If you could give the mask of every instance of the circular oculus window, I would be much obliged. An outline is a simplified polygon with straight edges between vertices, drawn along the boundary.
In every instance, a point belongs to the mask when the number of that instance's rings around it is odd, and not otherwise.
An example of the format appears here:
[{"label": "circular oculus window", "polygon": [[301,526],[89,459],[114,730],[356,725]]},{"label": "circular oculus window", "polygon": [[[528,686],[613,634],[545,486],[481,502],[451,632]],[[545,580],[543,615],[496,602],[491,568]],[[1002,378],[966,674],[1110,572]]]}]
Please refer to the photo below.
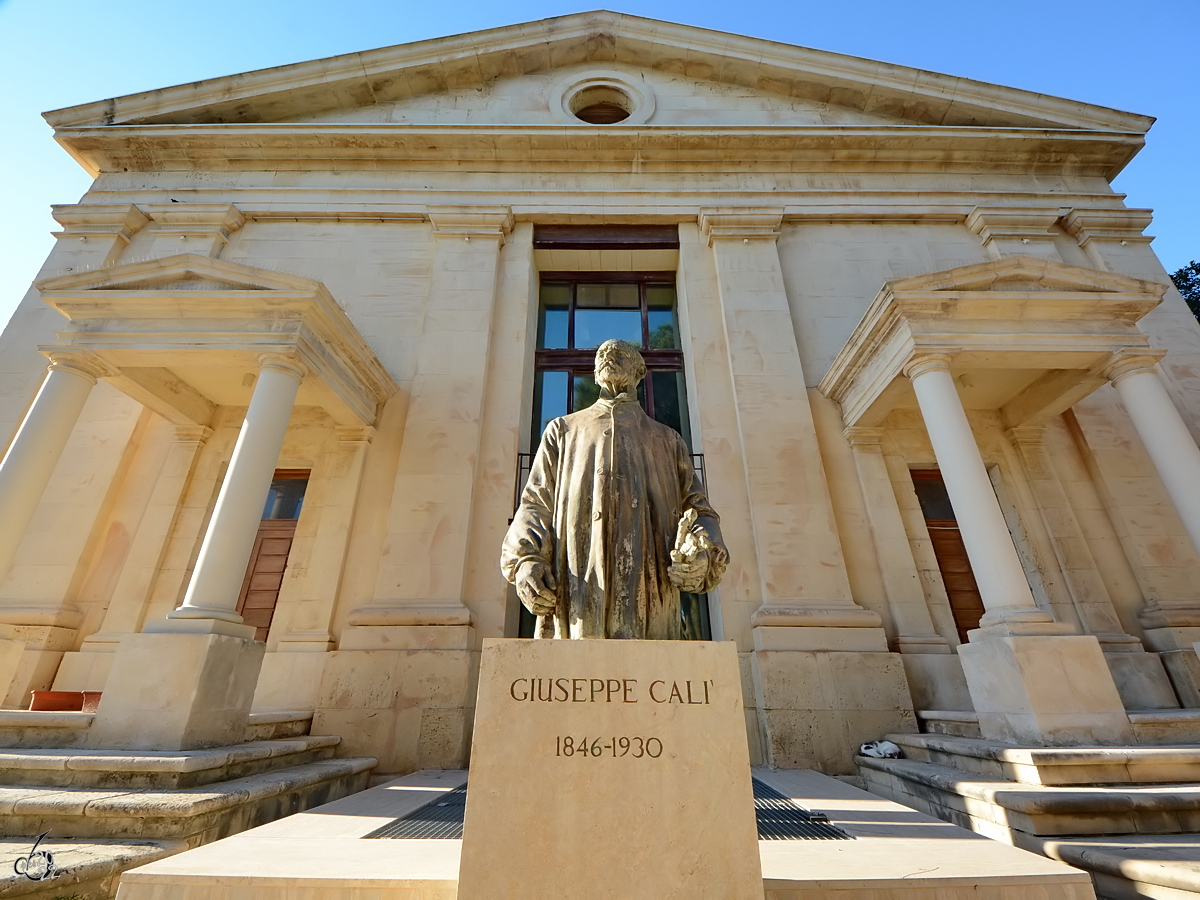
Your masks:
[{"label": "circular oculus window", "polygon": [[560,121],[571,124],[611,125],[616,124],[635,125],[645,123],[654,111],[654,96],[645,85],[637,85],[619,73],[590,71],[573,75],[559,82],[551,93],[551,110]]}]

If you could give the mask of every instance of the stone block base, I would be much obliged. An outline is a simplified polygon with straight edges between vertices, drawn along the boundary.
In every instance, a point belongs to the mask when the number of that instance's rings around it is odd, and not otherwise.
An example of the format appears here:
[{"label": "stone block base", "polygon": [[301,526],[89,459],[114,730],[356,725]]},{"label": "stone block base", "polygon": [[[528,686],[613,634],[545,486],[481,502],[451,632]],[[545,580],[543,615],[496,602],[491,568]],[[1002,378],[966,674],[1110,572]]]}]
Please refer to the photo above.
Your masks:
[{"label": "stone block base", "polygon": [[1200,658],[1194,649],[1166,650],[1158,654],[1182,707],[1187,708],[1200,708]]},{"label": "stone block base", "polygon": [[265,655],[252,706],[257,710],[311,710],[317,707],[319,698],[321,681],[330,654],[326,652],[295,652],[277,651]]},{"label": "stone block base", "polygon": [[[460,649],[362,649],[333,651],[327,657],[314,715],[312,734],[335,734],[343,738],[342,753],[376,757],[378,774],[402,774],[422,769],[464,768],[467,764],[474,703],[474,674],[477,669],[477,655],[468,650],[466,639]],[[404,635],[394,635],[390,646],[406,644]],[[403,631],[409,626],[389,626],[390,630]]]},{"label": "stone block base", "polygon": [[974,710],[959,657],[951,654],[901,653],[900,658],[904,667],[914,706],[918,710]]},{"label": "stone block base", "polygon": [[1105,653],[1105,659],[1125,708],[1141,710],[1154,709],[1176,709],[1180,705],[1170,679],[1158,654],[1143,652],[1131,653]]},{"label": "stone block base", "polygon": [[24,642],[13,639],[0,639],[0,694],[6,694],[17,672],[23,657],[25,648]]},{"label": "stone block base", "polygon": [[115,656],[115,652],[84,650],[77,652],[68,652],[63,655],[53,683],[53,690],[74,691],[103,691]]},{"label": "stone block base", "polygon": [[88,740],[89,747],[120,749],[184,750],[233,744],[243,739],[265,649],[261,642],[218,634],[141,633],[122,638]]},{"label": "stone block base", "polygon": [[50,689],[64,653],[72,647],[77,633],[76,629],[50,625],[13,625],[11,629],[11,639],[24,643],[24,649],[9,680],[3,706],[12,709],[28,709],[32,691]]},{"label": "stone block base", "polygon": [[901,654],[874,652],[757,651],[753,657],[756,698],[766,763],[773,768],[815,768],[828,774],[855,775],[853,757],[861,743],[881,738],[887,731],[917,732],[917,726]]},{"label": "stone block base", "polygon": [[1088,635],[1043,635],[1021,636],[988,635],[976,632],[970,642],[959,647],[959,654],[984,739],[1041,746],[1065,746],[1132,743],[1133,734],[1120,697],[1096,637]]}]

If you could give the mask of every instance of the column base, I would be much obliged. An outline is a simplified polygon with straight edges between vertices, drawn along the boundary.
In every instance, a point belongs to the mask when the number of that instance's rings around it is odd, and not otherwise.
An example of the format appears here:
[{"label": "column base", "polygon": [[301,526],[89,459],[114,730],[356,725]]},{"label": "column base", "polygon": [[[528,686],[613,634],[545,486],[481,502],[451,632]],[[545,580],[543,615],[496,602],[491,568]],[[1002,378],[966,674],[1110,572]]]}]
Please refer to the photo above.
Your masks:
[{"label": "column base", "polygon": [[478,662],[474,647],[474,629],[465,624],[444,626],[422,624],[409,626],[348,626],[342,633],[339,649],[326,655],[314,715],[312,733],[337,734],[343,739],[338,752],[350,756],[372,756],[379,760],[376,774],[403,774],[425,768],[438,769],[466,768],[468,761]]},{"label": "column base", "polygon": [[120,641],[87,742],[92,748],[154,750],[187,750],[238,743],[244,740],[247,722],[265,650],[264,643],[222,634],[145,633],[128,635]]},{"label": "column base", "polygon": [[249,640],[253,640],[256,632],[255,627],[223,619],[203,618],[171,618],[149,621],[143,628],[143,633],[172,634],[215,634]]},{"label": "column base", "polygon": [[[1182,707],[1191,709],[1200,708],[1200,650],[1193,649],[1168,650],[1157,654],[1168,676]],[[1198,643],[1195,647],[1200,648]]]},{"label": "column base", "polygon": [[[756,649],[751,658],[756,703],[765,764],[778,768],[815,768],[827,774],[856,774],[853,757],[861,743],[879,739],[888,733],[918,730],[901,655],[887,652],[883,651],[819,651]],[[769,631],[828,631],[828,629],[775,629]],[[755,628],[755,645],[771,643],[762,639]]]},{"label": "column base", "polygon": [[6,694],[18,671],[25,651],[25,642],[11,637],[12,627],[0,626],[0,696]]},{"label": "column base", "polygon": [[987,637],[1025,636],[1048,636],[1073,635],[1077,633],[1074,627],[1066,623],[1058,622],[1050,614],[1036,607],[1021,606],[1017,607],[1002,607],[985,613],[980,620],[979,629],[968,631],[968,637],[971,642],[977,640],[976,635]]},{"label": "column base", "polygon": [[959,646],[959,655],[984,739],[1040,746],[1073,746],[1093,744],[1127,744],[1133,742],[1132,728],[1096,637],[1088,635],[1003,636],[973,631],[970,642]]}]

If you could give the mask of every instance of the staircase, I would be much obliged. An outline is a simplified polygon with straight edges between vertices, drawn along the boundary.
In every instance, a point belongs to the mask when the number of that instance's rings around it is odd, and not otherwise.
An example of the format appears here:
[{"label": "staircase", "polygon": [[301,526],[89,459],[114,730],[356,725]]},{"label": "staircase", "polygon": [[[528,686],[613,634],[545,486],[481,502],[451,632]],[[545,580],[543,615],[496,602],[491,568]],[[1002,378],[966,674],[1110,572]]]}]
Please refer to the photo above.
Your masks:
[{"label": "staircase", "polygon": [[[31,718],[27,734],[16,734],[15,746],[0,750],[0,897],[112,897],[122,871],[363,790],[376,761],[370,758],[335,758],[339,737],[309,735],[312,713],[252,714],[244,744],[190,751],[81,750],[76,736],[87,731],[79,722],[50,726]],[[13,864],[44,831],[50,835],[39,849],[50,849],[63,874],[48,882],[35,882],[14,873]],[[46,747],[47,735],[60,727],[71,736],[69,747]],[[5,730],[22,730],[10,712]],[[47,713],[55,717],[88,715],[80,713]]]},{"label": "staircase", "polygon": [[[954,728],[957,733],[891,734],[886,737],[902,748],[905,759],[857,758],[856,763],[869,791],[990,837],[1090,871],[1099,897],[1114,900],[1200,896],[1200,744],[1056,748],[1021,747],[964,736],[962,713],[956,719],[931,717],[927,722]],[[1174,711],[1174,720],[1143,722],[1147,733],[1158,728],[1158,737],[1195,726],[1196,711]]]}]

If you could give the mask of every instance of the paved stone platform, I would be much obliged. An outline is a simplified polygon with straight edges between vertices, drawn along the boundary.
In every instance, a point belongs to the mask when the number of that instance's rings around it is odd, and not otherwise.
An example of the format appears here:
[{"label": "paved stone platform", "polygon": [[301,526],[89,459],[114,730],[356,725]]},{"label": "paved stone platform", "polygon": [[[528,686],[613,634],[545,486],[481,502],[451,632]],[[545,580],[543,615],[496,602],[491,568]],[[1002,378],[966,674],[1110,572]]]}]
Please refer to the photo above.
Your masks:
[{"label": "paved stone platform", "polygon": [[[415,900],[451,900],[456,896],[460,840],[363,840],[363,836],[464,784],[464,771],[426,771],[410,775],[355,795],[127,872],[122,878],[117,900],[314,900],[388,897]],[[959,896],[976,900],[1089,900],[1094,896],[1089,875],[1060,863],[990,840],[809,770],[778,771],[756,770],[753,775],[805,808],[822,814],[858,839],[851,841],[759,841],[767,900],[950,900]]]}]

